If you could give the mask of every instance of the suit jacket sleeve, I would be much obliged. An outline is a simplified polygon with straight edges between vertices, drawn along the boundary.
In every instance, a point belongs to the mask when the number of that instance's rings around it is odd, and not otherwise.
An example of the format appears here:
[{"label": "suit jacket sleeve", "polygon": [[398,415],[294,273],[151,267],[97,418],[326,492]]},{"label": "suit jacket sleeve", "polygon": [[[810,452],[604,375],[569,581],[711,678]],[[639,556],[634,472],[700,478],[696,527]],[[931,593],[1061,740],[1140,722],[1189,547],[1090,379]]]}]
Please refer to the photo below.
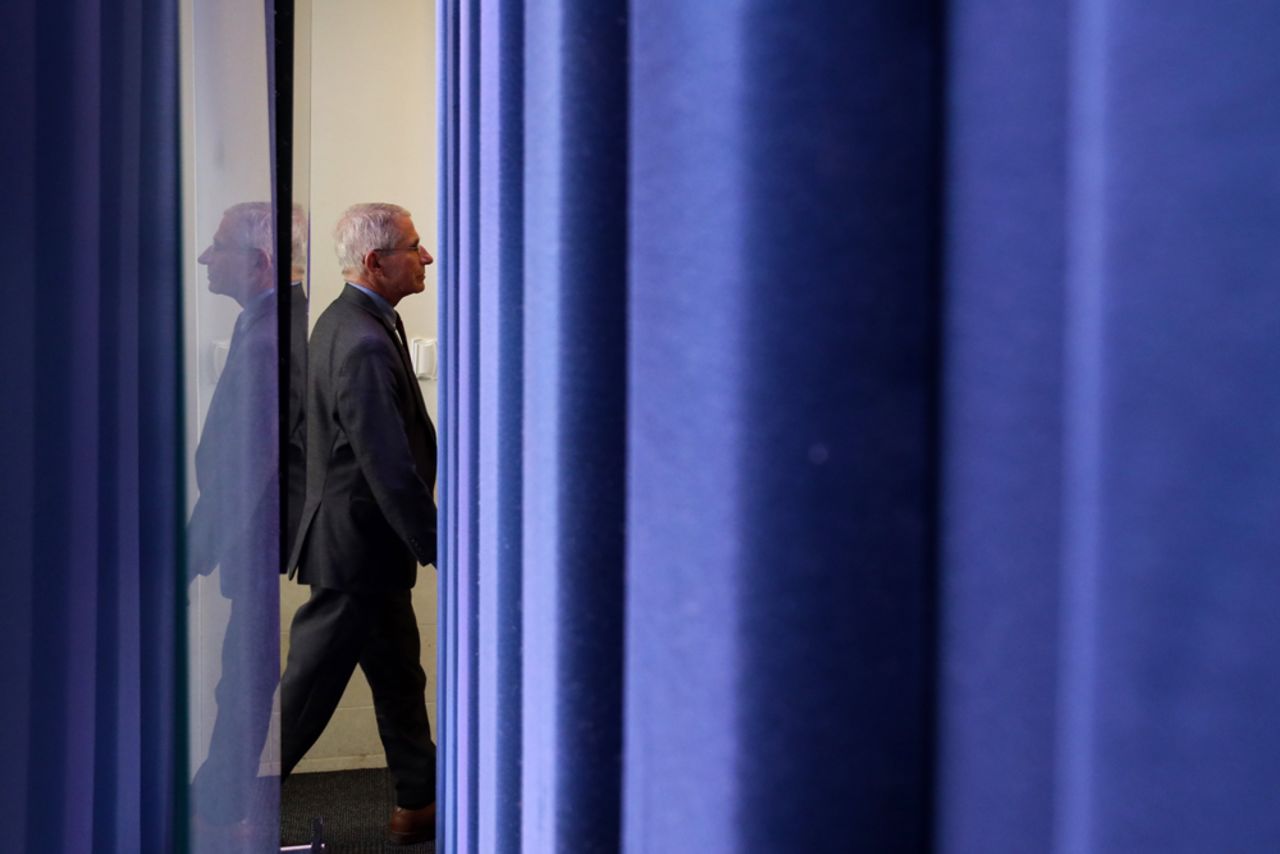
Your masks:
[{"label": "suit jacket sleeve", "polygon": [[436,532],[436,510],[429,488],[416,470],[406,430],[406,419],[398,405],[397,376],[402,369],[390,342],[364,341],[350,352],[340,367],[336,378],[335,403],[339,419],[381,512],[422,565],[432,561]]}]

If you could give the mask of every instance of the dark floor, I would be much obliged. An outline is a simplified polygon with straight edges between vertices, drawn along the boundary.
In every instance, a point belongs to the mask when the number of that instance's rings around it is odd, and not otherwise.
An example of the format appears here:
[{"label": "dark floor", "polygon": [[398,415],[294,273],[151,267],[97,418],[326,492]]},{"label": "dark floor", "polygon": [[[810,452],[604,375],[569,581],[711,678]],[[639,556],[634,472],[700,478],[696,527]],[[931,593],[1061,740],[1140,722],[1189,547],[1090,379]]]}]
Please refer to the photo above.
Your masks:
[{"label": "dark floor", "polygon": [[281,845],[305,844],[311,842],[311,824],[313,817],[320,816],[324,822],[324,839],[331,854],[383,854],[390,851],[399,854],[434,854],[434,843],[403,846],[386,843],[388,820],[394,804],[394,787],[386,769],[363,770],[291,775],[281,790]]}]

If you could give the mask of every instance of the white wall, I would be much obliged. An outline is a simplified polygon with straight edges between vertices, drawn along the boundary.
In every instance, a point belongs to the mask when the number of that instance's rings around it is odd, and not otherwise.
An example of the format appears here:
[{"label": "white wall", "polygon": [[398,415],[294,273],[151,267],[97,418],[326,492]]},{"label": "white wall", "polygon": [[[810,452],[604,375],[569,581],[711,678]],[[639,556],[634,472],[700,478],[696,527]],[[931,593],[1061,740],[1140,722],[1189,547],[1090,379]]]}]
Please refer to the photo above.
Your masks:
[{"label": "white wall", "polygon": [[[338,294],[344,284],[332,247],[332,228],[343,209],[356,202],[386,201],[409,208],[424,246],[437,255],[435,0],[320,0],[311,5],[310,193],[311,231],[311,322]],[[383,766],[386,762],[377,734],[369,687],[359,670],[326,732],[296,770],[300,772]],[[428,677],[428,709],[434,730],[436,718],[436,569],[421,569],[413,600],[422,636],[422,658]],[[427,290],[397,305],[410,337],[436,338],[437,299],[435,266],[427,273]],[[308,592],[294,583],[282,582],[282,645],[287,654],[289,620]],[[423,382],[423,395],[434,419],[438,410],[436,382]],[[294,128],[299,137],[307,128]]]},{"label": "white wall", "polygon": [[[355,202],[384,201],[400,204],[411,210],[424,246],[435,254],[437,234],[436,214],[435,27],[435,0],[327,0],[312,5],[311,131],[312,295],[313,316],[339,293],[343,283],[332,248],[331,229],[344,208]],[[436,300],[434,268],[428,269],[428,291],[404,301],[398,307],[410,336],[436,337]],[[434,407],[434,389],[429,389],[428,407]]]}]

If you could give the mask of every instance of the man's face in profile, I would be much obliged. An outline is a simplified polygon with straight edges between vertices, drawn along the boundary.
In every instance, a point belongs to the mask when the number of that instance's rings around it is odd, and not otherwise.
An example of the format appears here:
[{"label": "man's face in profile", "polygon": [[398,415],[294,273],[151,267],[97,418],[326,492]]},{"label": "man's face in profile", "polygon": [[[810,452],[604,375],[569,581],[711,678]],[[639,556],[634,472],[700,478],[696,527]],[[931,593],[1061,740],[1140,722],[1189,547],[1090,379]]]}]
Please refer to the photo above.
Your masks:
[{"label": "man's face in profile", "polygon": [[213,294],[229,296],[242,305],[258,290],[266,259],[260,250],[242,245],[241,238],[229,217],[224,216],[210,246],[201,253],[197,261],[207,267],[208,289]]},{"label": "man's face in profile", "polygon": [[409,295],[422,292],[425,287],[425,268],[435,260],[420,244],[420,238],[410,217],[402,217],[399,221],[400,235],[395,245],[379,252],[381,272],[387,292],[397,300]]}]

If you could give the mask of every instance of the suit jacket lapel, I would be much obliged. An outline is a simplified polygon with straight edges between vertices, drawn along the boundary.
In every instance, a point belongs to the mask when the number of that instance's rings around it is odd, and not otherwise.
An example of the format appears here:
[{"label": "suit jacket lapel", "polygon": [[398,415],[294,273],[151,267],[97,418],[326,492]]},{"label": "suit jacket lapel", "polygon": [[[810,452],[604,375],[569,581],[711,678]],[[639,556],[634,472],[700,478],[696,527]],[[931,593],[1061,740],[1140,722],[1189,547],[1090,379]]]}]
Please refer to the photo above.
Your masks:
[{"label": "suit jacket lapel", "polygon": [[416,402],[419,415],[424,423],[430,423],[420,385],[413,367],[411,358],[407,348],[407,335],[403,339],[398,331],[393,329],[392,335],[408,377],[412,395]]},{"label": "suit jacket lapel", "polygon": [[414,400],[420,417],[424,424],[431,424],[422,393],[407,348],[407,341],[402,340],[395,327],[395,322],[384,315],[372,302],[369,297],[348,283],[343,290],[342,297],[352,299],[364,310],[375,316],[392,340],[393,347],[398,354],[408,382],[411,396]]}]

